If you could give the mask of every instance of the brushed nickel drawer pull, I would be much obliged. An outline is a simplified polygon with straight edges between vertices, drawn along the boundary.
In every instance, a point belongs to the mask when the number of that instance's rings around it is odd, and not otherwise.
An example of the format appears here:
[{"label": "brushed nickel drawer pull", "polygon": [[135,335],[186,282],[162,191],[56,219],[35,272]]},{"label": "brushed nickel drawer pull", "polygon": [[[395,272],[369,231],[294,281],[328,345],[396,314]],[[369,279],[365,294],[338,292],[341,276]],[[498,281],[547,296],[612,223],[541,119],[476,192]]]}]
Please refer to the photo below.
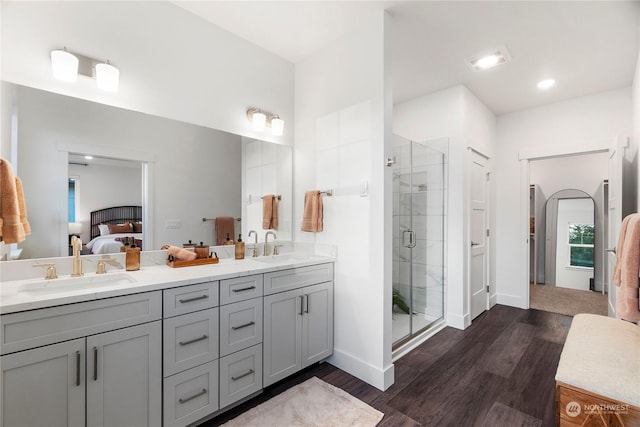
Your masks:
[{"label": "brushed nickel drawer pull", "polygon": [[299,315],[304,315],[303,310],[303,306],[304,296],[302,295],[299,296],[300,302],[300,308]]},{"label": "brushed nickel drawer pull", "polygon": [[232,326],[231,328],[232,330],[236,330],[250,326],[255,324],[255,322],[253,321],[251,321],[247,323],[242,325],[236,326]]},{"label": "brushed nickel drawer pull", "polygon": [[76,386],[80,386],[81,384],[81,377],[80,379],[81,371],[81,355],[79,351],[76,351]]},{"label": "brushed nickel drawer pull", "polygon": [[208,338],[209,337],[205,334],[200,337],[185,341],[180,341],[179,344],[183,346],[186,345],[200,341]]},{"label": "brushed nickel drawer pull", "polygon": [[93,359],[94,370],[93,377],[93,381],[97,381],[98,372],[98,366],[97,368],[98,362],[98,349],[95,347],[93,347],[93,355],[94,355]]},{"label": "brushed nickel drawer pull", "polygon": [[236,381],[242,378],[252,374],[255,372],[253,369],[250,369],[249,371],[236,377],[231,376],[233,377],[230,378],[234,381]]},{"label": "brushed nickel drawer pull", "polygon": [[250,286],[248,287],[236,289],[232,289],[232,292],[240,292],[254,289],[257,287],[255,286]]},{"label": "brushed nickel drawer pull", "polygon": [[208,298],[208,295],[201,295],[201,296],[184,299],[179,299],[180,304],[181,303],[185,303],[199,300]]},{"label": "brushed nickel drawer pull", "polygon": [[201,391],[196,393],[193,395],[183,399],[184,398],[179,398],[178,400],[180,404],[183,404],[198,397],[207,393],[207,391],[206,389],[202,389]]}]

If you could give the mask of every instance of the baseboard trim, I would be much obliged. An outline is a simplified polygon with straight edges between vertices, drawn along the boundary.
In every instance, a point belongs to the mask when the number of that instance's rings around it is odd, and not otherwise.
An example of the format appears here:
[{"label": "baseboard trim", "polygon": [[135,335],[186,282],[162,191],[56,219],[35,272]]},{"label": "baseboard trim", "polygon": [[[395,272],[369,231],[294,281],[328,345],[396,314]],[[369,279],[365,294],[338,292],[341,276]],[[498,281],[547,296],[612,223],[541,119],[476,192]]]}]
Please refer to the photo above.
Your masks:
[{"label": "baseboard trim", "polygon": [[375,366],[339,349],[334,349],[333,355],[327,361],[327,362],[348,373],[383,391],[390,387],[394,382],[394,367],[393,363],[382,369]]},{"label": "baseboard trim", "polygon": [[528,301],[524,301],[524,299],[520,296],[501,294],[496,294],[497,303],[503,305],[524,309],[528,309]]},{"label": "baseboard trim", "polygon": [[468,313],[464,315],[459,315],[455,314],[447,313],[446,318],[446,325],[462,330],[466,329],[471,323],[470,314]]}]

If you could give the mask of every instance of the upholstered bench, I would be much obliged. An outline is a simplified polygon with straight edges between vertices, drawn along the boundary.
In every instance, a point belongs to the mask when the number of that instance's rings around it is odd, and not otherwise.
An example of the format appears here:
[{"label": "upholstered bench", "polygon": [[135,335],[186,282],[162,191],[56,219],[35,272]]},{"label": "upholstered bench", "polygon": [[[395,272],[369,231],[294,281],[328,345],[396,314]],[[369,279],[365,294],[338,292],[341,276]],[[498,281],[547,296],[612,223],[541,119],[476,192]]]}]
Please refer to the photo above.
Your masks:
[{"label": "upholstered bench", "polygon": [[640,426],[640,327],[634,324],[604,316],[588,314],[578,314],[573,319],[560,359],[556,374],[556,400],[558,426]]}]

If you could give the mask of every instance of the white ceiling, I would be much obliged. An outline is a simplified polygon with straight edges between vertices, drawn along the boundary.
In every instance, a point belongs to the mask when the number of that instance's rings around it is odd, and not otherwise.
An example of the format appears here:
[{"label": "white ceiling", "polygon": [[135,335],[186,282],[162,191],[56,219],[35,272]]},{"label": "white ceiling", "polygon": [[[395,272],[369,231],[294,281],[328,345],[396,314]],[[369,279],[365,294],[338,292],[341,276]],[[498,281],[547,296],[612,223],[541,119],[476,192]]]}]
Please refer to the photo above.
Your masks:
[{"label": "white ceiling", "polygon": [[[393,57],[392,72],[394,103],[400,102],[459,84],[464,84],[496,114],[500,114],[599,92],[631,86],[640,44],[640,1],[466,1],[362,1],[174,1],[177,5],[285,59],[295,63],[350,31],[358,21],[385,8],[393,18]],[[512,62],[480,73],[473,72],[464,62],[465,58],[500,45],[506,46],[512,57]],[[555,87],[545,92],[537,91],[536,82],[551,76],[557,82]]]}]

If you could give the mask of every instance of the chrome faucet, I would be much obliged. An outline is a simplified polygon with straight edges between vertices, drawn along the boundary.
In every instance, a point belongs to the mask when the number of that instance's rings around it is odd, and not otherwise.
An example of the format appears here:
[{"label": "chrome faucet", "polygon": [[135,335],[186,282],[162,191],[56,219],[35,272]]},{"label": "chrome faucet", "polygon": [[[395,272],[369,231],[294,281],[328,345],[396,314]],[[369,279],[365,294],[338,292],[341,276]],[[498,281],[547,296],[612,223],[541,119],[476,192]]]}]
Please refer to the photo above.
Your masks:
[{"label": "chrome faucet", "polygon": [[254,230],[250,230],[248,234],[248,239],[253,233],[254,237],[254,244],[252,248],[252,257],[258,257],[258,236],[256,231]]},{"label": "chrome faucet", "polygon": [[72,272],[71,276],[76,277],[83,276],[82,267],[82,260],[80,256],[82,246],[82,242],[80,238],[76,236],[72,237],[73,261]]},{"label": "chrome faucet", "polygon": [[270,254],[268,244],[268,236],[271,235],[274,237],[274,241],[277,237],[274,231],[267,231],[265,234],[264,249],[264,253],[263,251],[264,256],[268,256]]}]

